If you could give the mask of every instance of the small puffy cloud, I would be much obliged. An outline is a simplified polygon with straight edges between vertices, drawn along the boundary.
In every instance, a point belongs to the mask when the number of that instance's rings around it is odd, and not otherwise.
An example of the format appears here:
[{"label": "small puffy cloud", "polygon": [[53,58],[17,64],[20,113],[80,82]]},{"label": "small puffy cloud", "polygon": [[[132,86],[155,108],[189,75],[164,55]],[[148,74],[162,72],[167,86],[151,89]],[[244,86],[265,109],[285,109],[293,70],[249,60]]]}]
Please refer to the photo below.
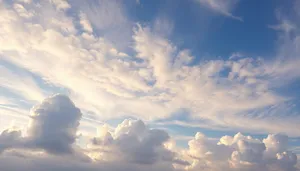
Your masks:
[{"label": "small puffy cloud", "polygon": [[65,10],[71,8],[71,7],[67,0],[49,0],[54,6],[55,4],[56,9],[59,10]]}]

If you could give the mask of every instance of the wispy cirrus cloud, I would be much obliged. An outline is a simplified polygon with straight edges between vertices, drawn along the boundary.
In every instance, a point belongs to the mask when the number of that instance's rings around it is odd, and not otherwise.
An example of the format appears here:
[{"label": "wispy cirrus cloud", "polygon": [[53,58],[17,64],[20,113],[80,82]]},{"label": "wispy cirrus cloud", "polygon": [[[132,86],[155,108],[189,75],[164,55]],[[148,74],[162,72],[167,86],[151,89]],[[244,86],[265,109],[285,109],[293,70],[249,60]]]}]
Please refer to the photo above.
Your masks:
[{"label": "wispy cirrus cloud", "polygon": [[[43,5],[47,6],[47,12],[41,10],[38,3],[24,4],[23,8],[36,14],[30,18],[25,17],[12,7],[16,4],[22,4],[18,2],[1,7],[1,15],[0,24],[2,29],[0,42],[5,46],[0,46],[0,51],[3,59],[38,76],[42,82],[64,89],[74,100],[85,113],[94,114],[101,120],[111,119],[129,116],[150,121],[169,118],[176,110],[187,109],[191,114],[189,119],[202,119],[207,120],[209,124],[221,128],[236,128],[254,131],[245,123],[250,122],[255,123],[255,119],[246,116],[251,111],[271,107],[289,101],[290,97],[281,94],[275,89],[283,87],[298,78],[296,60],[298,51],[293,47],[294,57],[283,62],[279,60],[265,60],[261,58],[245,57],[203,61],[199,64],[192,63],[195,57],[189,49],[181,49],[161,34],[156,33],[160,26],[164,29],[164,25],[158,24],[154,30],[144,24],[137,24],[131,27],[132,33],[130,51],[119,50],[115,42],[107,36],[102,37],[100,31],[106,28],[113,28],[115,24],[122,26],[127,30],[131,22],[122,11],[122,5],[116,1],[104,1],[107,6],[118,9],[110,16],[118,17],[122,16],[122,20],[115,19],[115,23],[102,23],[106,26],[96,26],[96,18],[91,18],[94,12],[85,10],[72,11],[78,16],[69,16],[67,11],[72,9],[72,3],[63,6],[68,8],[57,8],[56,1],[42,1]],[[39,87],[32,83],[20,84],[20,77],[12,76],[11,80],[17,83],[5,87],[11,91],[19,94],[27,90],[35,91],[29,95],[41,99]],[[267,132],[278,132],[277,125],[269,120],[260,120],[261,124],[256,124],[255,129]],[[290,134],[299,127],[293,124],[290,129],[285,129],[286,133]],[[105,19],[102,9],[94,15],[99,15]],[[286,51],[282,50],[278,55],[283,57]],[[290,42],[297,42],[298,38],[293,38]],[[50,94],[54,92],[45,90],[45,94]],[[8,73],[13,72],[4,66]],[[4,78],[10,77],[9,74],[4,74]],[[260,116],[266,116],[262,111]],[[19,86],[24,85],[27,89]]]},{"label": "wispy cirrus cloud", "polygon": [[228,17],[239,21],[243,21],[243,19],[241,17],[233,15],[232,12],[234,8],[235,8],[239,1],[240,0],[225,0],[227,1],[219,0],[196,0],[197,2],[206,7],[210,9],[215,12]]}]

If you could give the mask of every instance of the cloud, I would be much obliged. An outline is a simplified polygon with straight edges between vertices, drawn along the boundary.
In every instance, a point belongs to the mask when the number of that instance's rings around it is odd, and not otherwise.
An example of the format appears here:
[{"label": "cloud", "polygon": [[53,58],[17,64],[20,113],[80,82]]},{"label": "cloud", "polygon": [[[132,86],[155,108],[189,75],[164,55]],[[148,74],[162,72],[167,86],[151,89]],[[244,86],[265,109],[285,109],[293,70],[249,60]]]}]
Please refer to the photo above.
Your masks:
[{"label": "cloud", "polygon": [[58,10],[65,10],[71,8],[71,7],[67,0],[50,0],[50,2],[54,5],[55,5]]},{"label": "cloud", "polygon": [[[188,167],[188,170],[195,170],[199,169],[208,170],[272,170],[284,170],[288,171],[295,170],[295,166],[297,159],[296,155],[288,151],[286,147],[279,149],[274,150],[275,154],[269,155],[270,147],[270,143],[281,147],[285,146],[285,142],[275,140],[270,137],[287,137],[282,135],[269,135],[268,138],[263,140],[255,139],[250,136],[245,136],[240,133],[236,134],[234,137],[228,136],[223,136],[217,144],[207,138],[201,133],[197,133],[194,140],[189,141],[189,149],[188,154],[194,159],[194,163]],[[282,154],[282,150],[285,151]]]},{"label": "cloud", "polygon": [[76,133],[82,115],[80,111],[67,96],[62,95],[54,95],[42,101],[42,103],[33,107],[29,115],[30,119],[29,125],[26,133],[26,137],[22,137],[20,131],[14,130],[7,130],[3,131],[0,137],[3,143],[2,147],[3,151],[6,148],[21,148],[38,149],[42,149],[50,153],[57,154],[72,153],[74,152],[73,145],[77,137]]},{"label": "cloud", "polygon": [[214,11],[223,15],[231,18],[236,20],[243,21],[242,17],[234,16],[231,12],[235,7],[239,1],[240,0],[229,0],[225,1],[221,0],[195,0],[198,2],[202,5]]},{"label": "cloud", "polygon": [[[69,157],[60,157],[54,156],[56,157],[41,154],[37,155],[27,155],[19,156],[15,154],[8,154],[0,157],[0,169],[4,171],[17,171],[21,170],[26,171],[50,171],[54,170],[59,171],[83,171],[81,170],[90,171],[97,171],[101,170],[110,171],[122,171],[126,170],[131,171],[150,171],[154,169],[158,171],[173,171],[173,168],[168,165],[161,164],[155,165],[140,165],[127,163],[117,162],[119,163],[111,162],[97,162],[89,163],[81,161],[75,160]],[[30,162],[27,161],[30,160]]]},{"label": "cloud", "polygon": [[[27,122],[27,114],[23,113],[27,106],[39,102],[47,95],[55,91],[44,87],[56,87],[65,91],[74,102],[66,96],[60,95],[51,96],[32,108],[30,116],[31,124],[21,131],[12,128],[4,130],[0,136],[0,170],[97,170],[160,170],[164,171],[181,170],[231,170],[248,171],[252,170],[289,171],[295,170],[297,158],[293,152],[288,150],[288,135],[272,134],[262,140],[240,134],[222,137],[218,142],[198,132],[188,144],[188,149],[177,147],[172,137],[164,130],[151,128],[144,123],[154,124],[157,120],[168,120],[179,110],[185,109],[189,114],[185,122],[169,121],[178,125],[225,130],[238,130],[257,133],[283,132],[291,136],[299,136],[299,119],[288,109],[293,109],[293,98],[277,90],[286,87],[299,78],[299,38],[297,34],[292,36],[285,34],[275,60],[250,57],[238,54],[233,57],[196,62],[196,56],[188,49],[182,49],[164,35],[170,36],[173,24],[163,20],[156,20],[154,28],[144,23],[136,24],[130,20],[120,1],[100,1],[96,4],[92,3],[77,4],[73,1],[52,1],[0,1],[0,41],[1,69],[0,84],[5,93],[1,98],[1,122],[7,122],[19,118],[23,124]],[[99,135],[86,135],[91,141],[87,149],[84,141],[77,142],[78,132],[79,123],[90,124],[97,119],[102,121],[97,124],[103,124],[103,120],[116,119],[128,117],[142,119],[146,121],[125,120],[115,129],[102,128]],[[214,1],[201,1],[202,4],[224,15],[235,18],[231,13],[235,5],[233,1],[224,2]]]},{"label": "cloud", "polygon": [[79,109],[75,107],[72,101],[67,97],[62,95],[55,95],[46,99],[39,105],[37,105],[32,108],[30,117],[31,119],[30,124],[28,129],[28,133],[29,143],[31,143],[39,148],[45,149],[47,151],[51,153],[72,153],[72,144],[75,142],[77,129],[82,115]]},{"label": "cloud", "polygon": [[114,0],[99,0],[95,1],[84,1],[86,2],[79,1],[75,1],[74,5],[79,8],[82,12],[86,14],[86,19],[90,22],[93,27],[93,29],[96,33],[104,38],[114,42],[114,45],[119,49],[128,49],[131,43],[132,29],[134,22],[130,20],[130,16],[124,7],[124,3],[120,1]]},{"label": "cloud", "polygon": [[296,26],[291,22],[287,20],[283,20],[282,23],[281,23],[278,25],[272,25],[268,26],[269,28],[280,31],[284,31],[284,32],[288,33],[296,29]]},{"label": "cloud", "polygon": [[[5,65],[0,64],[0,72],[2,73],[0,77],[1,82],[0,85],[0,89],[3,89],[3,91],[7,90],[29,101],[39,101],[45,98],[46,97],[44,91],[41,89],[36,81],[30,73],[23,69],[12,71],[12,69],[7,69],[9,68],[5,66],[10,63],[6,63]],[[14,67],[16,66],[12,65],[10,65]],[[6,61],[1,61],[4,62]],[[12,79],[7,79],[10,78]]]},{"label": "cloud", "polygon": [[31,0],[18,0],[18,2],[21,2],[27,4],[29,4],[33,1]]},{"label": "cloud", "polygon": [[21,131],[8,129],[6,130],[4,130],[0,135],[0,153],[2,153],[5,149],[9,148],[13,148],[17,146],[20,142],[21,138]]},{"label": "cloud", "polygon": [[82,13],[80,13],[80,23],[85,31],[90,32],[88,33],[92,33],[93,32],[93,28],[92,28],[91,24],[87,18],[86,14]]},{"label": "cloud", "polygon": [[[2,153],[0,155],[1,170],[17,170],[21,169],[26,171],[33,170],[77,170],[99,170],[121,170],[125,169],[134,170],[151,170],[155,168],[158,170],[173,170],[172,162],[173,156],[173,152],[169,151],[163,144],[169,139],[169,135],[162,130],[150,129],[141,121],[126,120],[119,125],[112,136],[105,128],[100,132],[99,137],[93,138],[92,144],[93,148],[82,149],[76,148],[76,153],[71,152],[75,149],[75,143],[77,129],[81,115],[80,111],[67,96],[61,95],[54,95],[44,100],[40,104],[33,107],[30,114],[31,121],[28,127],[28,132],[26,136],[22,136],[20,131],[7,129],[0,134],[0,148]],[[97,157],[88,158],[84,153],[91,155],[96,154]],[[24,162],[24,160],[31,160],[36,164]],[[165,162],[160,161],[165,159]],[[180,162],[180,160],[175,161]]]},{"label": "cloud", "polygon": [[[0,38],[0,50],[2,61],[8,61],[3,64],[4,75],[0,77],[5,81],[0,85],[5,87],[5,92],[22,95],[13,99],[21,104],[19,98],[27,103],[29,99],[35,102],[57,90],[49,90],[39,85],[47,85],[57,88],[70,96],[86,116],[93,116],[101,121],[127,117],[139,118],[149,122],[154,122],[158,120],[168,119],[179,110],[185,109],[189,114],[186,119],[195,126],[200,123],[206,127],[230,130],[236,129],[250,132],[269,133],[283,132],[293,136],[298,135],[299,118],[281,115],[289,112],[290,107],[283,105],[291,101],[291,97],[281,93],[278,89],[285,88],[292,82],[300,77],[298,70],[297,45],[298,38],[289,39],[277,56],[290,56],[288,60],[267,60],[239,55],[239,58],[212,59],[207,61],[195,62],[202,56],[194,56],[191,50],[181,48],[159,33],[172,25],[160,20],[157,24],[162,30],[151,29],[151,26],[142,23],[134,25],[128,16],[122,4],[117,1],[107,1],[94,4],[67,1],[70,7],[64,10],[58,9],[54,1],[35,1],[26,5],[22,3],[25,9],[33,12],[34,16],[30,18],[24,18],[14,8],[14,4],[1,1],[2,5],[0,12],[1,16],[0,23],[2,30]],[[130,32],[130,38],[125,50],[117,45],[119,41],[114,41],[106,36],[106,32],[115,27],[121,29],[120,34],[129,28]],[[91,23],[93,35],[87,27],[80,24],[80,19]],[[106,19],[106,13],[110,14],[112,21],[98,22],[97,18],[102,21]],[[46,10],[41,10],[39,4],[44,5]],[[104,10],[105,6],[116,10]],[[15,68],[10,68],[7,63],[13,64]],[[25,70],[28,75],[19,74]],[[279,127],[288,124],[285,128]],[[99,4],[104,5],[98,9]]]},{"label": "cloud", "polygon": [[25,9],[23,5],[19,4],[15,3],[17,4],[14,4],[14,8],[20,16],[26,18],[30,18],[34,16],[34,13],[30,12]]},{"label": "cloud", "polygon": [[[98,156],[99,160],[117,160],[135,163],[140,164],[152,164],[156,163],[160,161],[173,161],[175,156],[172,152],[165,148],[164,144],[168,141],[170,137],[165,131],[157,129],[150,129],[146,127],[144,123],[140,120],[136,121],[128,120],[124,120],[121,124],[120,123],[111,135],[108,131],[104,132],[98,137],[92,139],[92,148],[96,148],[95,153],[102,154]],[[97,149],[101,149],[103,151],[97,152]]]},{"label": "cloud", "polygon": [[[22,136],[21,131],[8,129],[2,132],[0,136],[0,169],[5,171],[8,170],[41,171],[56,170],[60,171],[71,170],[85,170],[89,171],[100,170],[109,170],[113,171],[124,170],[140,170],[145,171],[149,170],[174,171],[214,170],[243,171],[265,170],[268,171],[289,171],[296,170],[297,157],[292,151],[288,151],[287,143],[288,139],[287,135],[275,134],[271,134],[266,138],[262,140],[258,139],[238,133],[234,136],[227,136],[221,137],[219,141],[210,138],[199,132],[188,143],[188,149],[177,148],[168,133],[159,129],[151,129],[140,120],[125,120],[114,129],[110,131],[106,126],[103,126],[96,137],[92,138],[89,144],[80,148],[75,146],[76,133],[81,114],[79,109],[75,106],[67,96],[61,95],[55,95],[45,99],[41,104],[34,106],[31,113],[32,113],[27,135]],[[69,153],[76,148],[76,153]]]}]

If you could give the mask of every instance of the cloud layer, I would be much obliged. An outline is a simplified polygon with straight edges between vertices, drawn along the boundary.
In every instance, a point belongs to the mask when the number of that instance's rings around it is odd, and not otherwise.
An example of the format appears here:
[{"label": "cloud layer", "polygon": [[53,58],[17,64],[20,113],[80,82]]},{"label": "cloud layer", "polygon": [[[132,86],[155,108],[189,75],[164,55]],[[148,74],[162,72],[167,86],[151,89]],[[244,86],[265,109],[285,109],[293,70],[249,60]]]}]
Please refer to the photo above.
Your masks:
[{"label": "cloud layer", "polygon": [[[189,49],[182,49],[178,47],[162,34],[157,34],[154,30],[161,30],[142,23],[138,24],[134,23],[126,13],[122,4],[117,1],[100,1],[95,4],[84,3],[79,6],[77,1],[71,2],[54,0],[56,1],[14,1],[10,2],[2,1],[0,25],[2,29],[0,38],[1,72],[1,89],[6,93],[2,111],[11,115],[20,115],[17,111],[33,104],[54,93],[61,92],[69,94],[83,112],[100,120],[106,120],[127,117],[140,118],[147,121],[167,120],[179,111],[186,110],[188,120],[192,121],[196,120],[199,127],[209,127],[213,129],[237,129],[255,133],[282,132],[292,136],[298,136],[299,116],[291,117],[284,114],[291,113],[293,98],[276,91],[287,86],[300,76],[297,67],[299,62],[297,46],[298,36],[285,38],[276,59],[272,60],[250,57],[237,53],[227,58],[196,62],[200,57],[195,57]],[[209,4],[217,4],[228,11],[235,2],[231,2],[227,5],[210,0]],[[98,5],[112,9],[107,11],[102,9]],[[120,40],[111,36],[120,34],[126,37],[117,36]],[[246,123],[251,123],[253,127],[248,127]],[[103,22],[97,22],[97,18],[103,20]],[[279,127],[285,125],[289,123],[289,127]],[[289,56],[283,60],[281,56]],[[46,7],[43,11],[40,6]],[[110,15],[111,19],[105,17]],[[125,28],[120,30],[115,28]]]},{"label": "cloud layer", "polygon": [[[296,171],[297,157],[288,146],[288,136],[299,137],[300,119],[294,96],[283,92],[300,77],[299,66],[300,60],[298,23],[279,18],[279,24],[270,26],[273,30],[279,30],[279,46],[275,56],[271,59],[260,57],[252,57],[238,53],[222,58],[202,60],[202,56],[195,56],[191,50],[182,48],[170,40],[173,25],[165,19],[157,19],[154,27],[147,23],[138,23],[130,17],[122,2],[113,0],[102,0],[90,2],[57,0],[34,1],[28,0],[0,0],[0,101],[1,129],[8,125],[13,125],[0,134],[0,170],[8,171],[19,170],[29,171],[102,170],[108,171],[129,170],[194,171],[198,170],[217,171]],[[219,130],[226,130],[270,134],[264,139],[258,139],[238,133],[233,136],[224,136],[217,140],[198,132],[186,145],[187,149],[176,145],[175,140],[165,129],[168,125]],[[201,5],[223,15],[240,20],[232,12],[238,1],[198,0]],[[103,121],[108,121],[123,118],[137,118],[125,120],[116,127],[102,126],[96,136],[90,130],[86,133],[78,127],[95,123],[103,125]],[[36,103],[29,114],[26,110]],[[49,96],[59,91],[69,96],[59,94]],[[151,126],[159,126],[164,128],[160,129]],[[16,125],[24,128],[16,129]]]},{"label": "cloud layer", "polygon": [[218,141],[210,139],[198,132],[193,139],[189,141],[187,149],[183,149],[176,146],[166,131],[158,129],[151,129],[140,120],[125,120],[111,131],[105,126],[101,128],[97,136],[90,138],[90,142],[83,148],[76,145],[75,143],[77,128],[81,115],[80,111],[67,96],[61,95],[55,95],[45,99],[41,104],[39,104],[33,107],[31,111],[31,121],[28,126],[27,134],[22,136],[21,131],[7,129],[0,134],[0,146],[1,150],[0,161],[0,170],[6,170],[42,171],[53,170],[63,171],[68,170],[144,170],[181,171],[185,170],[189,171],[198,170],[231,170],[248,171],[252,170],[289,171],[296,170],[297,157],[293,152],[289,151],[287,146],[288,138],[286,135],[276,134],[272,134],[262,140],[256,139],[249,136],[245,136],[239,133],[234,136],[224,136]]}]

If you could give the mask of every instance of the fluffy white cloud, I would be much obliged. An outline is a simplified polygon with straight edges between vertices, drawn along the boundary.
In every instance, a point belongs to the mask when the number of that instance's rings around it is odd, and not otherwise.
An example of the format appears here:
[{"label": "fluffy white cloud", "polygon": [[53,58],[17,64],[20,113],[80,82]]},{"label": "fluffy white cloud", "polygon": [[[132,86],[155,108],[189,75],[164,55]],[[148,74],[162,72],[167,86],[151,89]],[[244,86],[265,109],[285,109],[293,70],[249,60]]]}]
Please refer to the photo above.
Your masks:
[{"label": "fluffy white cloud", "polygon": [[143,122],[139,120],[138,121],[124,120],[115,130],[111,135],[109,132],[103,132],[103,135],[92,139],[92,147],[100,150],[98,153],[96,149],[95,151],[97,153],[102,155],[100,156],[94,156],[99,160],[117,160],[130,162],[144,164],[153,164],[159,161],[173,161],[174,155],[172,152],[165,148],[164,143],[168,142],[169,136],[165,131],[156,129],[151,129],[147,128]]},{"label": "fluffy white cloud", "polygon": [[31,118],[27,134],[28,134],[29,143],[32,143],[32,145],[46,150],[51,153],[72,153],[72,145],[75,141],[76,137],[77,128],[82,115],[80,109],[76,108],[72,101],[68,97],[61,95],[55,95],[46,99],[39,105],[34,106],[31,110],[30,118]]},{"label": "fluffy white cloud", "polygon": [[10,129],[3,131],[1,135],[2,149],[5,150],[5,148],[19,148],[42,149],[50,153],[73,153],[73,148],[72,146],[76,139],[77,128],[82,115],[79,109],[75,107],[72,101],[68,97],[61,95],[55,95],[45,99],[41,104],[34,106],[31,110],[30,120],[28,128],[25,133],[26,137],[23,138],[20,131]]},{"label": "fluffy white cloud", "polygon": [[[289,171],[297,169],[294,167],[297,162],[297,158],[295,154],[287,150],[286,142],[281,141],[273,137],[287,137],[283,135],[269,135],[268,138],[263,140],[255,139],[249,136],[245,136],[240,133],[236,134],[234,137],[228,136],[223,136],[217,144],[207,138],[201,133],[197,133],[194,139],[189,142],[189,148],[188,155],[192,157],[194,161],[193,161],[192,165],[187,167],[188,170],[195,170],[199,169],[208,170],[247,170],[251,171],[258,170],[284,170]],[[273,146],[279,147],[280,145],[281,149],[277,148],[273,148]],[[268,153],[272,149],[272,154]]]}]

